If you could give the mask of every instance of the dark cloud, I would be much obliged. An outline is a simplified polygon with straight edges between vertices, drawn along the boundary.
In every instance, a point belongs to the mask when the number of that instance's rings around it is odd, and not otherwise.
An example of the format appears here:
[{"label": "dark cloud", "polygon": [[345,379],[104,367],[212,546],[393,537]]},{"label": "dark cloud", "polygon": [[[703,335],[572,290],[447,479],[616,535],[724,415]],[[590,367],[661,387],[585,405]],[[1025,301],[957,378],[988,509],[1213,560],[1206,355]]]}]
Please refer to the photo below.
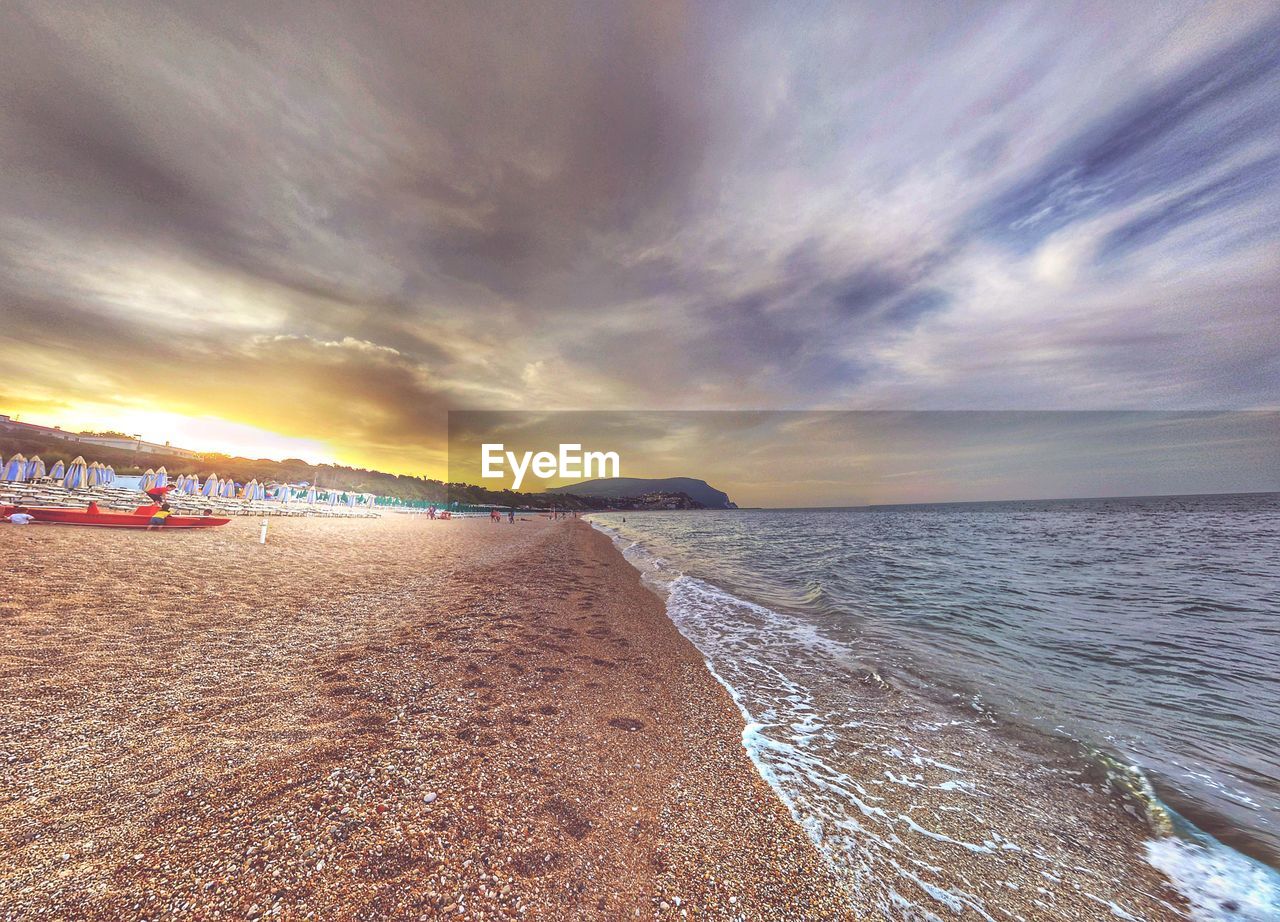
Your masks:
[{"label": "dark cloud", "polygon": [[1105,114],[1046,158],[1042,167],[980,210],[977,222],[992,234],[1026,248],[1074,221],[1161,192],[1230,159],[1261,139],[1272,140],[1280,115],[1280,16],[1265,20],[1240,39],[1197,62],[1181,74],[1139,92],[1135,98]]},{"label": "dark cloud", "polygon": [[1209,215],[1264,197],[1274,189],[1280,180],[1280,156],[1268,156],[1250,162],[1212,181],[1197,184],[1190,190],[1172,197],[1159,206],[1110,232],[1100,244],[1098,254],[1100,259],[1113,259],[1135,248],[1150,244],[1173,232]]},{"label": "dark cloud", "polygon": [[945,309],[951,302],[951,296],[944,291],[934,288],[924,288],[907,294],[892,304],[885,315],[886,321],[895,326],[906,327],[913,326],[928,315]]},{"label": "dark cloud", "polygon": [[860,270],[830,284],[831,296],[837,311],[844,316],[860,316],[882,305],[895,296],[900,295],[909,283],[900,276],[874,268]]}]

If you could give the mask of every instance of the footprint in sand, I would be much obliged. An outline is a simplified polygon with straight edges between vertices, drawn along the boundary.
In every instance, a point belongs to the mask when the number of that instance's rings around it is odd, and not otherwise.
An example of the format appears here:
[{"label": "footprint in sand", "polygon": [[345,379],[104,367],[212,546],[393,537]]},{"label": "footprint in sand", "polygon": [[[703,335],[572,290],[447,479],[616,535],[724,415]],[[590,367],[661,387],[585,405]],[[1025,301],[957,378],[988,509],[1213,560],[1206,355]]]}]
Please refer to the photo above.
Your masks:
[{"label": "footprint in sand", "polygon": [[591,831],[591,822],[584,816],[575,805],[563,798],[557,796],[550,799],[544,804],[544,809],[553,816],[565,831],[575,839],[582,839]]},{"label": "footprint in sand", "polygon": [[646,724],[639,719],[627,717],[616,717],[608,720],[608,725],[613,728],[633,732],[645,728]]}]

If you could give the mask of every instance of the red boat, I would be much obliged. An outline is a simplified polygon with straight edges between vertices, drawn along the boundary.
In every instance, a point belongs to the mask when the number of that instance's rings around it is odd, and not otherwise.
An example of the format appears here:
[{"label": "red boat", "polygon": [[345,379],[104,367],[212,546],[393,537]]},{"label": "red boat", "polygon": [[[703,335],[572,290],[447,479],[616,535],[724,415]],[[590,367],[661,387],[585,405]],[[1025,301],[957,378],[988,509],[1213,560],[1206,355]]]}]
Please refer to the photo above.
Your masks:
[{"label": "red boat", "polygon": [[[140,505],[131,513],[101,511],[95,503],[90,503],[86,509],[78,509],[63,507],[0,506],[0,518],[6,519],[15,512],[27,513],[33,517],[31,524],[61,524],[97,527],[134,528],[146,529],[149,525],[151,517],[159,508],[157,504]],[[171,514],[160,529],[217,527],[229,523],[230,519],[207,516],[183,516]]]}]

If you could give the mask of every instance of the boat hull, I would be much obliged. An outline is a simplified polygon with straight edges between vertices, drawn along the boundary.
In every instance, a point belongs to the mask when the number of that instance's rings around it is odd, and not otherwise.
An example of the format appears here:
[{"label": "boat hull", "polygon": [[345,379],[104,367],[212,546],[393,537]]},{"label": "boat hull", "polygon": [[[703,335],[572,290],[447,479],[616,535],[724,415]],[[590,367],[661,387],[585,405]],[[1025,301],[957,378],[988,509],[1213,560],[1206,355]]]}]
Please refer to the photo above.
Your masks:
[{"label": "boat hull", "polygon": [[[93,527],[144,529],[149,527],[151,517],[157,507],[140,507],[132,513],[121,513],[60,507],[2,506],[0,510],[0,518],[6,519],[11,514],[19,510],[34,516],[31,524],[70,525]],[[218,527],[230,523],[230,518],[171,515],[163,526],[158,526],[158,530]]]}]

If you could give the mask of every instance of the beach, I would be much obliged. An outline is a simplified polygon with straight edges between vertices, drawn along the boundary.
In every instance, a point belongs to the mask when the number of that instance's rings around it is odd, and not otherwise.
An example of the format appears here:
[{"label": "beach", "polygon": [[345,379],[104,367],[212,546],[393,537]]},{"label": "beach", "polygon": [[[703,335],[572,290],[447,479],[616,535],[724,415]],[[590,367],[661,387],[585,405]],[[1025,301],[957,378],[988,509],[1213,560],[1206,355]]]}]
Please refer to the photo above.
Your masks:
[{"label": "beach", "polygon": [[252,520],[202,532],[149,533],[45,526],[0,527],[0,550],[6,561],[0,615],[0,918],[655,918],[832,919],[853,917],[847,894],[742,748],[743,720],[731,700],[608,540],[581,522],[453,520],[388,516],[375,520],[277,519],[264,546]]},{"label": "beach", "polygon": [[[936,741],[938,760],[887,787],[874,760],[846,758],[856,790],[883,816],[905,811],[889,841],[873,822],[851,836],[864,853],[888,858],[917,890],[898,891],[897,874],[827,860],[747,754],[742,711],[608,538],[583,522],[438,520],[393,515],[371,520],[282,519],[272,523],[266,546],[249,519],[207,532],[135,532],[41,526],[0,528],[8,588],[0,606],[0,918],[557,918],[841,919],[885,917],[886,907],[931,894],[956,917],[1097,918],[1182,918],[1181,901],[1140,854],[1146,829],[1110,795],[1054,763],[1023,772],[1000,749],[958,726],[901,727]],[[873,720],[912,720],[895,694],[866,681],[853,686],[874,748]],[[942,753],[990,766],[985,792],[956,780]]]}]

